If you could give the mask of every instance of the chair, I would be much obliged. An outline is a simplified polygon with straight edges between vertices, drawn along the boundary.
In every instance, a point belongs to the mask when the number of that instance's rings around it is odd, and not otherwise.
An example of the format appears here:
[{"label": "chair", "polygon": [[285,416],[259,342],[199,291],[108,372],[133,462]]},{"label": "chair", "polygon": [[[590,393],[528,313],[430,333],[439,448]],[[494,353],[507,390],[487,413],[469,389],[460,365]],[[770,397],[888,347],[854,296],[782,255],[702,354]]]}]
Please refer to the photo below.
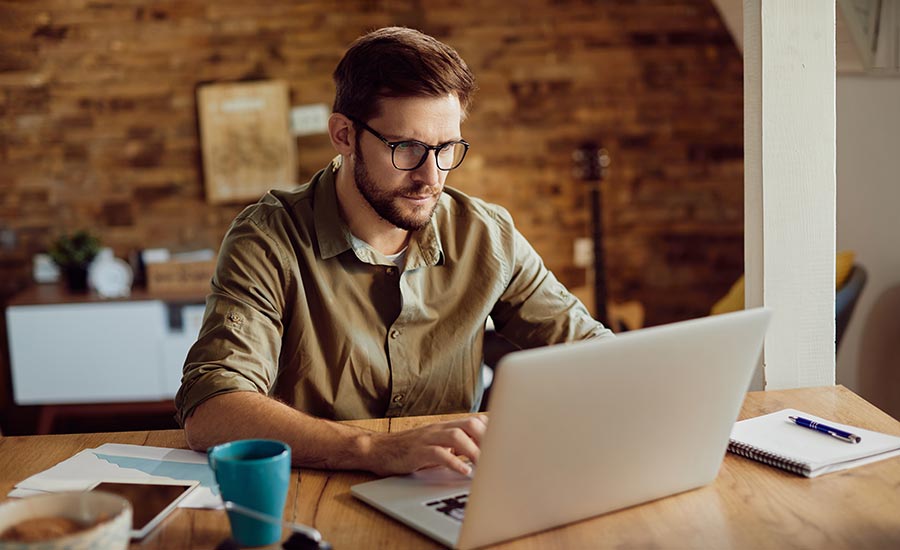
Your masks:
[{"label": "chair", "polygon": [[849,276],[846,281],[836,292],[835,310],[836,332],[836,351],[840,344],[844,333],[857,303],[858,299],[867,280],[867,272],[860,264],[854,264]]},{"label": "chair", "polygon": [[484,391],[479,411],[483,412],[487,410],[491,387],[496,370],[497,365],[502,357],[511,352],[520,350],[521,348],[508,340],[494,330],[492,322],[485,332],[484,347],[484,355],[482,368],[483,384]]}]

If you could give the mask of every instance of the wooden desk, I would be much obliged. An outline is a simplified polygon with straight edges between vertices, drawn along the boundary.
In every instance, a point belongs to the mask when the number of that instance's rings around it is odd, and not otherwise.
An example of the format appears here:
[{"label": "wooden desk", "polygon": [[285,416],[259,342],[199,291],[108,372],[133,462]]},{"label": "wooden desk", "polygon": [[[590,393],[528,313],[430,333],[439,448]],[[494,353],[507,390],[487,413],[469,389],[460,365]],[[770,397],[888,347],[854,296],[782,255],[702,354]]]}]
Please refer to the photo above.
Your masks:
[{"label": "wooden desk", "polygon": [[[809,480],[727,453],[717,480],[707,487],[503,544],[497,548],[596,548],[609,547],[654,548],[900,548],[900,457]],[[337,549],[376,548],[435,548],[439,545],[351,497],[349,486],[375,477],[360,472],[332,472],[304,470],[293,474],[284,518],[316,526]],[[185,444],[181,431],[169,431],[13,437],[0,438],[0,491],[5,496],[15,483],[83,450],[109,442],[184,448]],[[900,435],[900,423],[841,386],[749,393],[740,416],[746,418],[790,407],[864,428]],[[145,540],[131,548],[213,548],[230,533],[225,512],[202,510],[178,510]],[[435,416],[364,421],[355,423],[377,431],[396,431],[436,420]]]}]

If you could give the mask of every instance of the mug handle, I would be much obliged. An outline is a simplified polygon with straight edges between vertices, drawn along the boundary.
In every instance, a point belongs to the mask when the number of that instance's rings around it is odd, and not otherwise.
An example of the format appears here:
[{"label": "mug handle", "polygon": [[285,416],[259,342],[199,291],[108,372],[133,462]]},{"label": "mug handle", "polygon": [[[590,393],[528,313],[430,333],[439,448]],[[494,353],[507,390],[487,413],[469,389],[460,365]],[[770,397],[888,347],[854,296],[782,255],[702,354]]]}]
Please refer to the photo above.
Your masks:
[{"label": "mug handle", "polygon": [[208,463],[210,467],[213,471],[214,473],[216,470],[216,460],[213,454],[213,452],[214,448],[207,450],[207,455]]}]

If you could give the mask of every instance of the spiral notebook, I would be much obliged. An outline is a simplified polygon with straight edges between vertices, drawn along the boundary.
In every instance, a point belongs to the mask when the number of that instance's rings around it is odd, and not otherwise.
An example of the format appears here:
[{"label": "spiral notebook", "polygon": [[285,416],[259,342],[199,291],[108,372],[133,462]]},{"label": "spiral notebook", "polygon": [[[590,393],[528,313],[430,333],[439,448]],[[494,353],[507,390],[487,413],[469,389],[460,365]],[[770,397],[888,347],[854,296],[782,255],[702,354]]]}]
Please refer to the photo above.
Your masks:
[{"label": "spiral notebook", "polygon": [[[900,437],[842,424],[793,409],[786,409],[777,412],[737,422],[732,430],[727,451],[749,458],[810,478],[894,457],[900,456]],[[860,436],[862,440],[855,445],[795,424],[789,420],[789,416],[802,417],[844,430]]]}]

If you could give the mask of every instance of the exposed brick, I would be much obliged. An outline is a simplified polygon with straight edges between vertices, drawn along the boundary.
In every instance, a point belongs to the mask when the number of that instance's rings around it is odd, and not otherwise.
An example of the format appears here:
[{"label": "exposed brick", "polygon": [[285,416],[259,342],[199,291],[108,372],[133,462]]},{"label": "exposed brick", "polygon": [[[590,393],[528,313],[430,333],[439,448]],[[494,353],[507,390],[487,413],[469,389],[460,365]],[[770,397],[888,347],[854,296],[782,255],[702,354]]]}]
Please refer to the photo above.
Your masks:
[{"label": "exposed brick", "polygon": [[31,36],[33,38],[42,38],[57,41],[65,39],[70,29],[66,26],[42,25],[35,29]]},{"label": "exposed brick", "polygon": [[108,201],[102,204],[99,216],[99,220],[102,226],[107,227],[130,227],[134,225],[134,221],[132,211],[133,206],[131,202],[117,201]]},{"label": "exposed brick", "polygon": [[[273,0],[264,7],[241,0],[200,0],[189,2],[64,2],[0,3],[0,74],[0,211],[3,225],[18,230],[20,252],[8,257],[0,277],[15,277],[5,287],[17,286],[30,274],[30,256],[61,230],[91,227],[122,257],[132,249],[161,246],[178,250],[217,246],[240,205],[209,205],[204,199],[195,97],[198,84],[264,77],[288,80],[293,104],[333,102],[331,73],[350,41],[372,28],[392,24],[412,25],[457,47],[475,73],[480,87],[462,133],[473,144],[465,165],[450,177],[449,184],[510,209],[518,226],[565,284],[585,285],[585,271],[573,265],[571,242],[590,233],[589,185],[573,176],[571,154],[585,140],[600,142],[613,159],[602,187],[604,236],[610,298],[643,302],[649,325],[704,314],[740,274],[743,260],[742,61],[709,0],[647,0],[640,2],[600,2],[584,0],[531,0],[527,6],[499,0],[461,0],[450,5],[413,2],[349,2],[336,11],[332,2]],[[335,154],[325,135],[297,138],[297,182],[305,181]]]}]

